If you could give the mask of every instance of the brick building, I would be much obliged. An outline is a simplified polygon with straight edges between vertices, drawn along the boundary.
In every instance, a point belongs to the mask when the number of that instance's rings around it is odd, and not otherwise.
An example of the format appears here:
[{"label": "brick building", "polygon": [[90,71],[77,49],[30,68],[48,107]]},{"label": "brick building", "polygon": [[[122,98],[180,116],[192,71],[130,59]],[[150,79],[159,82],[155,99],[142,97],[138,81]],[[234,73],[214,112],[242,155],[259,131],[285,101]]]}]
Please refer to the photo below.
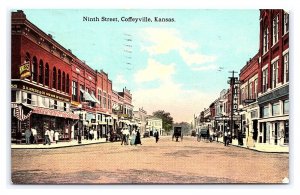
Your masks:
[{"label": "brick building", "polygon": [[27,17],[22,11],[12,12],[11,29],[11,50],[12,54],[11,59],[11,83],[12,127],[11,131],[12,135],[12,141],[22,141],[22,134],[24,134],[25,128],[35,127],[37,129],[38,139],[40,143],[44,138],[44,133],[46,129],[52,129],[60,132],[60,139],[70,140],[72,135],[71,128],[74,121],[78,119],[78,116],[73,114],[70,109],[71,95],[70,82],[71,84],[72,62],[75,57],[71,52],[64,48],[53,39],[51,35],[45,33],[25,18]]},{"label": "brick building", "polygon": [[[11,66],[12,88],[12,136],[13,140],[20,140],[25,130],[26,126],[35,127],[38,131],[39,140],[44,139],[44,133],[45,129],[52,129],[59,132],[63,140],[77,139],[79,134],[87,138],[89,130],[97,131],[97,138],[103,137],[108,138],[111,132],[120,126],[119,119],[131,120],[133,112],[132,100],[132,96],[129,90],[125,88],[122,92],[113,92],[112,87],[112,82],[103,70],[98,71],[91,68],[83,61],[77,58],[70,50],[65,48],[55,41],[50,34],[45,33],[29,21],[23,11],[12,12],[12,62]],[[120,110],[113,113],[113,102],[119,106]],[[127,125],[134,126],[132,121]]]},{"label": "brick building", "polygon": [[289,136],[289,14],[283,10],[268,10],[262,9],[260,12],[260,35],[259,58],[258,85],[258,104],[260,109],[258,123],[259,123],[258,142],[261,143],[267,143],[277,145],[283,145],[288,144]]},{"label": "brick building", "polygon": [[257,141],[258,129],[258,119],[259,107],[257,102],[258,88],[258,71],[259,61],[258,63],[259,55],[257,54],[252,58],[251,58],[241,70],[239,75],[240,79],[240,100],[239,105],[240,113],[242,117],[242,121],[241,130],[247,141],[247,146],[253,146],[254,142],[252,140]]}]

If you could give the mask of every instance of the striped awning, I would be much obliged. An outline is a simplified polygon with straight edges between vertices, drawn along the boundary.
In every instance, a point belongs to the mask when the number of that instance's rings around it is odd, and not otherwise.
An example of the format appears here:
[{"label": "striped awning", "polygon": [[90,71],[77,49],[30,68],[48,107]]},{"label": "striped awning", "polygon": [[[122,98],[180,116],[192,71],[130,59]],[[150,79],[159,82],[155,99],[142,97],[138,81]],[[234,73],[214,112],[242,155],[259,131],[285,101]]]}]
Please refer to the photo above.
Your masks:
[{"label": "striped awning", "polygon": [[[14,108],[13,112],[13,116],[17,118],[19,121],[23,121],[29,118],[31,115],[33,111],[31,108],[26,106],[22,104],[16,104],[12,103],[11,105],[13,109]],[[24,106],[28,111],[26,112],[25,110],[24,112]]]},{"label": "striped awning", "polygon": [[71,112],[62,111],[58,110],[51,109],[39,107],[34,107],[32,113],[44,115],[59,117],[63,118],[78,119],[79,119],[79,115],[77,115]]}]

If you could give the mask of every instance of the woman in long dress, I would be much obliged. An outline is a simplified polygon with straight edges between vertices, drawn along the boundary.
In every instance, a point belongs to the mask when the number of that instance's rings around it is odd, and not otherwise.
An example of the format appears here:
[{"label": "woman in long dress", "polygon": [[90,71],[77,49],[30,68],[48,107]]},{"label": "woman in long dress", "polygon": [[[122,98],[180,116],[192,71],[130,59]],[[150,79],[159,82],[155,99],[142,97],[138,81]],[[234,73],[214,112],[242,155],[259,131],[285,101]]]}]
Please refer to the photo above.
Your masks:
[{"label": "woman in long dress", "polygon": [[131,136],[131,138],[130,145],[134,145],[135,144],[136,136],[136,132],[137,131],[133,130]]},{"label": "woman in long dress", "polygon": [[135,144],[134,142],[135,145],[139,144],[142,145],[141,140],[140,133],[138,129],[136,133]]}]

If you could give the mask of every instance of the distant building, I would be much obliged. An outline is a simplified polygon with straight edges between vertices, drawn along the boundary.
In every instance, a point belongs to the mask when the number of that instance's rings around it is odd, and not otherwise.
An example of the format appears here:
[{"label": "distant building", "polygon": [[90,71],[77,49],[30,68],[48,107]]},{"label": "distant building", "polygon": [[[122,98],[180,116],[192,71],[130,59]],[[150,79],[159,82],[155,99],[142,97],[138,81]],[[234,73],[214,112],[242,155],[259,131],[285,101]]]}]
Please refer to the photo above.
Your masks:
[{"label": "distant building", "polygon": [[147,113],[143,108],[139,108],[137,111],[133,111],[133,115],[134,121],[136,121],[138,125],[138,127],[140,130],[141,135],[143,135],[146,130],[147,120],[146,121]]},{"label": "distant building", "polygon": [[150,133],[150,136],[153,136],[154,131],[157,130],[161,136],[164,132],[162,123],[162,119],[155,117],[151,116],[147,118],[147,122],[146,131],[147,129]]}]

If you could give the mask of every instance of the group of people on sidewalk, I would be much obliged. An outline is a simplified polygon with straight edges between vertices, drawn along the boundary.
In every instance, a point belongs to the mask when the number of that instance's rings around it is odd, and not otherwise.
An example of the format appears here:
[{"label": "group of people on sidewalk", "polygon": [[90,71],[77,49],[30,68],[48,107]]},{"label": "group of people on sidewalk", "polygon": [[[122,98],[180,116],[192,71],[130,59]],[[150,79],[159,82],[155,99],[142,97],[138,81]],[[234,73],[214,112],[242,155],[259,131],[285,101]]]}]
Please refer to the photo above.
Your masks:
[{"label": "group of people on sidewalk", "polygon": [[[32,129],[26,128],[25,133],[25,140],[26,144],[38,144],[38,138],[36,126],[35,126],[31,128]],[[44,145],[48,144],[49,145],[55,141],[58,142],[59,138],[59,132],[57,131],[46,129],[44,133]]]}]

